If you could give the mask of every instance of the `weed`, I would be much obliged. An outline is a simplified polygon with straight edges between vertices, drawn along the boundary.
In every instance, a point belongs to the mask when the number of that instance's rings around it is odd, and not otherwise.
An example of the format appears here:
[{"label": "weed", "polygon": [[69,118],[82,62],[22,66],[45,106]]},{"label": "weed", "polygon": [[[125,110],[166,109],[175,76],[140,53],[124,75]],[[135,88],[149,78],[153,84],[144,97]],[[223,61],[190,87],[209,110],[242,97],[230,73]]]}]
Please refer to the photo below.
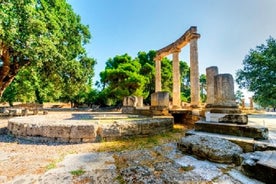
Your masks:
[{"label": "weed", "polygon": [[80,176],[84,174],[86,172],[84,170],[80,169],[76,170],[70,171],[70,175],[71,174],[74,176]]}]

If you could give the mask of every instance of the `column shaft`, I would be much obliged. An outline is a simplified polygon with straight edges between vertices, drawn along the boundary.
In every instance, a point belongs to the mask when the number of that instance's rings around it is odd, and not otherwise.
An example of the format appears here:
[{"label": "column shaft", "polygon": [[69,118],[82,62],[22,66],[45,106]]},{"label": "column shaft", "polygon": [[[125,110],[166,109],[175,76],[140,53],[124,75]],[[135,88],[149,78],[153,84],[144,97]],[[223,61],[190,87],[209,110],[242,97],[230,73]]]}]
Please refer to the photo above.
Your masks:
[{"label": "column shaft", "polygon": [[197,42],[197,38],[193,38],[195,39],[190,40],[190,74],[191,92],[191,105],[193,106],[197,106],[197,108],[200,104],[200,92],[199,75],[198,58],[198,51]]},{"label": "column shaft", "polygon": [[180,75],[179,58],[179,52],[181,51],[175,51],[177,52],[173,52],[173,108],[180,108],[181,106],[181,100],[180,83]]},{"label": "column shaft", "polygon": [[155,60],[155,68],[156,72],[155,77],[155,92],[157,92],[162,91],[161,78],[161,60],[157,59],[159,60]]}]

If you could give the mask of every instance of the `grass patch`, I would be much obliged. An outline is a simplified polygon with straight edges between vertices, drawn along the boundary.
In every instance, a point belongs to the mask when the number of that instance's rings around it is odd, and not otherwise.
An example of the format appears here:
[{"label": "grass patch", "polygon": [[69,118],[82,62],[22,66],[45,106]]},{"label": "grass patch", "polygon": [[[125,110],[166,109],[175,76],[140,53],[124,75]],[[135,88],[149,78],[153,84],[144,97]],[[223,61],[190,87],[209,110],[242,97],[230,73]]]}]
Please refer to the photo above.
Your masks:
[{"label": "grass patch", "polygon": [[70,151],[70,152],[62,154],[59,158],[54,160],[46,166],[46,171],[53,169],[55,169],[57,167],[57,163],[61,162],[64,158],[66,155],[76,153],[75,151]]},{"label": "grass patch", "polygon": [[56,162],[52,162],[46,166],[46,169],[47,171],[52,169],[56,168]]},{"label": "grass patch", "polygon": [[80,169],[76,170],[70,171],[70,175],[71,174],[74,176],[80,176],[84,174],[86,172],[84,170]]},{"label": "grass patch", "polygon": [[130,150],[142,149],[147,148],[151,148],[165,143],[178,141],[180,138],[184,136],[185,132],[187,129],[185,126],[181,125],[174,125],[173,130],[169,132],[159,134],[145,137],[131,137],[127,139],[123,139],[118,141],[101,142],[99,147],[97,151],[102,152],[108,152]]}]

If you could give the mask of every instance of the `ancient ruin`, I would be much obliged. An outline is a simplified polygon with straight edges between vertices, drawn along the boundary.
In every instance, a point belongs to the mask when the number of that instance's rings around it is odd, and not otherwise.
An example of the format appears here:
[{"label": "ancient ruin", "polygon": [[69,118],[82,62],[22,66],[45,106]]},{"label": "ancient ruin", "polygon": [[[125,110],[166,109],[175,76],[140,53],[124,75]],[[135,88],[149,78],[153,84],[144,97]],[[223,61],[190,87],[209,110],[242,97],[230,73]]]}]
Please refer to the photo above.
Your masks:
[{"label": "ancient ruin", "polygon": [[75,143],[92,142],[98,142],[102,140],[108,141],[112,140],[116,140],[133,136],[146,136],[153,135],[172,130],[173,126],[173,117],[148,117],[135,115],[107,112],[101,113],[97,112],[93,113],[76,112],[61,118],[57,115],[48,114],[47,116],[39,115],[18,117],[10,119],[7,128],[10,133],[19,138],[27,139],[32,141],[45,142]]},{"label": "ancient ruin", "polygon": [[162,92],[161,77],[161,62],[162,58],[172,53],[173,59],[173,103],[172,101],[173,108],[181,108],[180,91],[180,82],[179,59],[179,54],[182,48],[186,46],[190,42],[190,66],[191,74],[190,72],[191,90],[191,105],[198,108],[200,101],[200,93],[199,80],[198,57],[198,52],[197,41],[200,37],[200,34],[197,33],[197,27],[192,26],[188,29],[181,37],[174,42],[163,48],[157,51],[155,59],[155,67],[156,71],[155,80],[155,92]]}]

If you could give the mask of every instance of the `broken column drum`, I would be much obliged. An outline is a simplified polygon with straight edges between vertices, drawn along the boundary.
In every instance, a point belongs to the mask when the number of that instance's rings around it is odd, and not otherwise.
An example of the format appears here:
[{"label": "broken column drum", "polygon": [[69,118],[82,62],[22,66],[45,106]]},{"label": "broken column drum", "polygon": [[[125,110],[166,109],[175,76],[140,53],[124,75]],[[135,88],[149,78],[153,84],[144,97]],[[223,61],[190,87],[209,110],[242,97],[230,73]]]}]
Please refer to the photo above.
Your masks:
[{"label": "broken column drum", "polygon": [[215,94],[214,104],[221,106],[232,107],[237,107],[237,105],[235,101],[234,86],[234,82],[233,78],[231,74],[219,74],[214,77],[214,96]]}]

